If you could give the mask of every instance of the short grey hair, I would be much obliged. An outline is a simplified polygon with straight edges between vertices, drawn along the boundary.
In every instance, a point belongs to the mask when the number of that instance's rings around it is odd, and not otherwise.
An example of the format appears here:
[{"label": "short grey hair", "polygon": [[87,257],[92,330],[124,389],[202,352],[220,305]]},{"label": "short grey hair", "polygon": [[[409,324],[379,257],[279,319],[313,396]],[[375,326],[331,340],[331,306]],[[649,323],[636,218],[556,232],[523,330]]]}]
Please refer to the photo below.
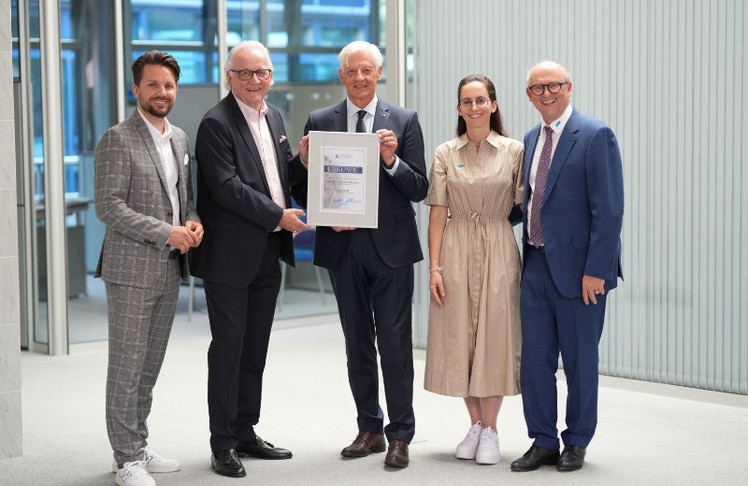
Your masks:
[{"label": "short grey hair", "polygon": [[232,47],[227,58],[224,69],[226,76],[224,79],[224,84],[227,89],[230,89],[227,78],[230,70],[234,68],[233,63],[235,55],[239,52],[245,51],[256,52],[260,53],[266,56],[270,70],[274,69],[268,48],[259,41],[251,40],[247,40],[239,43]]},{"label": "short grey hair", "polygon": [[383,61],[383,57],[378,46],[365,41],[353,41],[345,46],[341,51],[338,57],[341,69],[346,69],[348,66],[348,58],[351,54],[358,53],[365,53],[373,60],[377,69],[382,66]]}]

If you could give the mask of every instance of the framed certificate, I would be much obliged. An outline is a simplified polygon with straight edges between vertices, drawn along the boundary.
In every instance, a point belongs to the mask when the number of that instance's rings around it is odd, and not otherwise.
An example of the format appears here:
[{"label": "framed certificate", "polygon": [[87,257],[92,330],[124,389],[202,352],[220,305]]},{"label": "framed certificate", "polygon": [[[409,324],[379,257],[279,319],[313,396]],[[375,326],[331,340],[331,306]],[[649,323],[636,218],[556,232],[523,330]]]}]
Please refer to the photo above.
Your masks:
[{"label": "framed certificate", "polygon": [[309,131],[308,189],[307,206],[307,223],[320,226],[347,226],[363,228],[378,228],[378,207],[380,162],[379,145],[379,138],[377,134],[340,132]]}]

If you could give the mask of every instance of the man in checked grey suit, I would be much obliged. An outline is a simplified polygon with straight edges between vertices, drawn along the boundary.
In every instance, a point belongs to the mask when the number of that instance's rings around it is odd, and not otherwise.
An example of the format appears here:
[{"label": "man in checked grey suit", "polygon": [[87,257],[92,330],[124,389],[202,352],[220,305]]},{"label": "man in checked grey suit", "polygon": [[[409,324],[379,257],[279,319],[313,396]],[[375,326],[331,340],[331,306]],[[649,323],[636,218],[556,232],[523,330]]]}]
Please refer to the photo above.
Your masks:
[{"label": "man in checked grey suit", "polygon": [[201,244],[203,229],[193,203],[188,138],[183,131],[169,123],[166,118],[175,101],[180,69],[174,57],[162,51],[150,51],[139,57],[132,65],[134,83],[132,90],[138,107],[129,118],[108,130],[98,144],[95,157],[95,207],[97,216],[107,226],[95,276],[104,279],[107,295],[109,330],[109,356],[106,390],[106,423],[114,458],[115,484],[131,486],[152,486],[156,483],[148,473],[179,471],[179,462],[161,457],[151,450],[146,451],[148,432],[146,421],[151,409],[152,392],[162,364],[176,309],[180,280],[187,281],[189,273],[186,251]]}]

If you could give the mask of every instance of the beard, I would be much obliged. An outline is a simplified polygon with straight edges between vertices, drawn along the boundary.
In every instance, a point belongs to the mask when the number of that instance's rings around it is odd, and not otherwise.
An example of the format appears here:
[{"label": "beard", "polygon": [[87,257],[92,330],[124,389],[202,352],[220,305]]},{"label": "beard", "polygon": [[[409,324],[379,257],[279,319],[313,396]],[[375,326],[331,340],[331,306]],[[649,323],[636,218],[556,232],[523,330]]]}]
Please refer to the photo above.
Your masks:
[{"label": "beard", "polygon": [[167,105],[163,108],[156,108],[153,103],[149,102],[144,103],[141,107],[144,111],[156,117],[161,118],[165,118],[172,109],[174,104],[173,101],[169,101]]}]

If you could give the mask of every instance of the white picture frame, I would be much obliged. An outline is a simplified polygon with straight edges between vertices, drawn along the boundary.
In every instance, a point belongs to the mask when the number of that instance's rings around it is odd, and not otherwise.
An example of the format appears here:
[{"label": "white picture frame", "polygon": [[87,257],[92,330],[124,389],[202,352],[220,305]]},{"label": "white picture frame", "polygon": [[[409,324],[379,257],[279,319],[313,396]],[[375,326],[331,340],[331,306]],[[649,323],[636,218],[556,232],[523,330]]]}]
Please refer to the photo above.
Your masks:
[{"label": "white picture frame", "polygon": [[379,139],[377,134],[365,133],[309,131],[308,187],[307,204],[307,223],[319,226],[344,226],[360,228],[378,228],[378,207],[380,164]]}]

